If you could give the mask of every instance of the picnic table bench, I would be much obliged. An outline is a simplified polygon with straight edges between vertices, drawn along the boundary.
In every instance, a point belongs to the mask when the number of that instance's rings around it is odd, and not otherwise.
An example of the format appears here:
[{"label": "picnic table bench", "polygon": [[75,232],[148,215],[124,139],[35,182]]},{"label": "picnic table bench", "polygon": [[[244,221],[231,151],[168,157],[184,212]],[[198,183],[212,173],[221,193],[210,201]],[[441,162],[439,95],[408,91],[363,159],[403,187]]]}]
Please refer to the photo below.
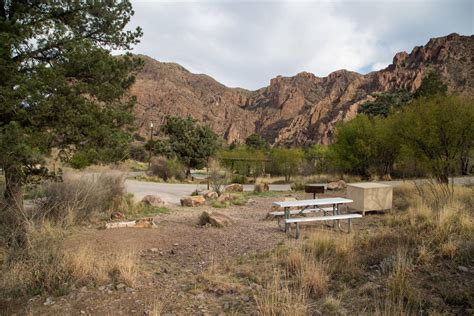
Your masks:
[{"label": "picnic table bench", "polygon": [[[342,230],[340,224],[340,220],[347,219],[348,221],[348,232],[351,232],[351,219],[360,218],[363,216],[359,214],[340,214],[340,205],[354,202],[352,200],[338,197],[335,198],[328,198],[318,199],[302,200],[278,202],[274,202],[273,205],[277,206],[285,210],[282,212],[270,212],[270,214],[275,216],[284,217],[284,229],[289,235],[291,232],[291,225],[296,224],[296,238],[299,238],[300,230],[300,223],[323,221],[333,220],[333,227],[339,226],[337,227]],[[305,215],[312,212],[322,212],[322,216],[308,217],[291,217],[291,215]],[[296,210],[290,210],[290,208],[301,208]],[[332,215],[327,215],[331,213],[332,211]]]}]

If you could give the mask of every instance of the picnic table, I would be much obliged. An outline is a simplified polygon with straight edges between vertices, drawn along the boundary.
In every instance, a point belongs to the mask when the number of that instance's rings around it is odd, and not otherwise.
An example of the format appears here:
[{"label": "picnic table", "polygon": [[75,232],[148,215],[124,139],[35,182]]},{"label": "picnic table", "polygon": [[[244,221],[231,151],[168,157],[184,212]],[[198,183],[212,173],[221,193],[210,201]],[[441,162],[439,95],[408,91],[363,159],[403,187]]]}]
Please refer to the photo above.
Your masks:
[{"label": "picnic table", "polygon": [[[324,221],[333,220],[333,227],[339,226],[337,227],[342,230],[340,223],[341,219],[349,219],[349,233],[351,228],[351,219],[363,217],[359,214],[340,214],[340,206],[345,204],[352,203],[354,200],[338,197],[334,198],[326,198],[277,202],[273,202],[274,205],[284,209],[284,212],[271,212],[270,214],[277,216],[283,215],[285,224],[284,229],[285,232],[290,233],[291,228],[291,224],[296,224],[296,237],[299,238],[299,224],[305,222]],[[322,212],[323,216],[313,217],[295,217],[298,216],[303,216],[311,212]],[[299,208],[295,210],[291,210],[291,208]],[[331,213],[333,215],[327,215]]]}]

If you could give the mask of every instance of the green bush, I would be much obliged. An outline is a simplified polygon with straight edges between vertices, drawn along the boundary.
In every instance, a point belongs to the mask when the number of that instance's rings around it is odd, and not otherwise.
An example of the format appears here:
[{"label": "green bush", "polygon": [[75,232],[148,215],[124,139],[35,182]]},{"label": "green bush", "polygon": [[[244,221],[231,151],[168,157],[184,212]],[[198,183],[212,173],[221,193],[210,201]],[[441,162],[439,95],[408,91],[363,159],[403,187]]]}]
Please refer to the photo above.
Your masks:
[{"label": "green bush", "polygon": [[231,180],[231,183],[246,184],[248,183],[248,180],[246,176],[244,175],[237,174],[233,176]]},{"label": "green bush", "polygon": [[274,148],[271,152],[273,173],[279,174],[284,176],[286,183],[290,181],[292,176],[299,174],[301,170],[301,168],[305,161],[304,158],[304,151],[299,148],[286,148],[282,147],[280,148]]}]

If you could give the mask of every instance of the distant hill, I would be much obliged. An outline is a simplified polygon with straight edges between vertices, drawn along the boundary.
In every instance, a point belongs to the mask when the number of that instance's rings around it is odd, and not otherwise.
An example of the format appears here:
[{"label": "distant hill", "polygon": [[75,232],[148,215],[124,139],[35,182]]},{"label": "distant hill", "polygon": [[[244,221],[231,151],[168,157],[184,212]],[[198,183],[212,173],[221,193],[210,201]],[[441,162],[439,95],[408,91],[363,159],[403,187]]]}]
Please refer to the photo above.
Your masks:
[{"label": "distant hill", "polygon": [[248,135],[257,132],[272,144],[301,145],[330,142],[336,122],[343,120],[350,120],[356,115],[359,105],[372,98],[370,94],[401,88],[414,90],[419,86],[424,75],[432,70],[438,72],[448,86],[449,92],[467,95],[474,95],[474,35],[466,36],[453,34],[443,37],[433,38],[424,46],[416,46],[411,53],[401,52],[396,54],[391,65],[384,69],[363,75],[345,70],[338,70],[325,77],[318,77],[311,73],[303,72],[291,77],[278,77],[271,79],[269,86],[255,91],[227,87],[207,75],[191,73],[183,67],[174,63],[163,63],[146,56],[140,55],[145,64],[130,92],[137,97],[138,101],[135,110],[141,134],[146,136],[150,119],[159,125],[166,115],[182,116],[191,115],[199,121],[208,124],[229,143],[235,140],[242,142]]}]

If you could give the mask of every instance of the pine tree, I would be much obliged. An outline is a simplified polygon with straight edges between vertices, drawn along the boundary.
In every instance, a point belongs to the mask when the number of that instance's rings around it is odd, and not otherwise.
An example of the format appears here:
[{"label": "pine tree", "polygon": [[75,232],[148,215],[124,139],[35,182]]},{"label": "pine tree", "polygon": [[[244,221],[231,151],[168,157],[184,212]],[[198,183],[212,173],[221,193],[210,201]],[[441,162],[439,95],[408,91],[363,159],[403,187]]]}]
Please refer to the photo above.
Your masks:
[{"label": "pine tree", "polygon": [[14,1],[0,0],[0,162],[5,174],[6,186],[4,194],[6,207],[0,212],[0,224],[5,228],[19,233],[9,236],[10,241],[22,245],[26,243],[24,231],[26,218],[23,211],[22,188],[32,174],[47,176],[49,171],[43,166],[43,159],[54,147],[71,154],[78,153],[90,162],[103,160],[114,161],[122,148],[126,150],[129,137],[127,130],[133,120],[130,110],[134,100],[124,97],[124,91],[134,82],[132,73],[141,63],[127,54],[119,58],[111,55],[111,50],[127,50],[138,41],[142,33],[140,28],[129,31],[124,30],[134,12],[129,1],[44,1],[34,0]]}]

